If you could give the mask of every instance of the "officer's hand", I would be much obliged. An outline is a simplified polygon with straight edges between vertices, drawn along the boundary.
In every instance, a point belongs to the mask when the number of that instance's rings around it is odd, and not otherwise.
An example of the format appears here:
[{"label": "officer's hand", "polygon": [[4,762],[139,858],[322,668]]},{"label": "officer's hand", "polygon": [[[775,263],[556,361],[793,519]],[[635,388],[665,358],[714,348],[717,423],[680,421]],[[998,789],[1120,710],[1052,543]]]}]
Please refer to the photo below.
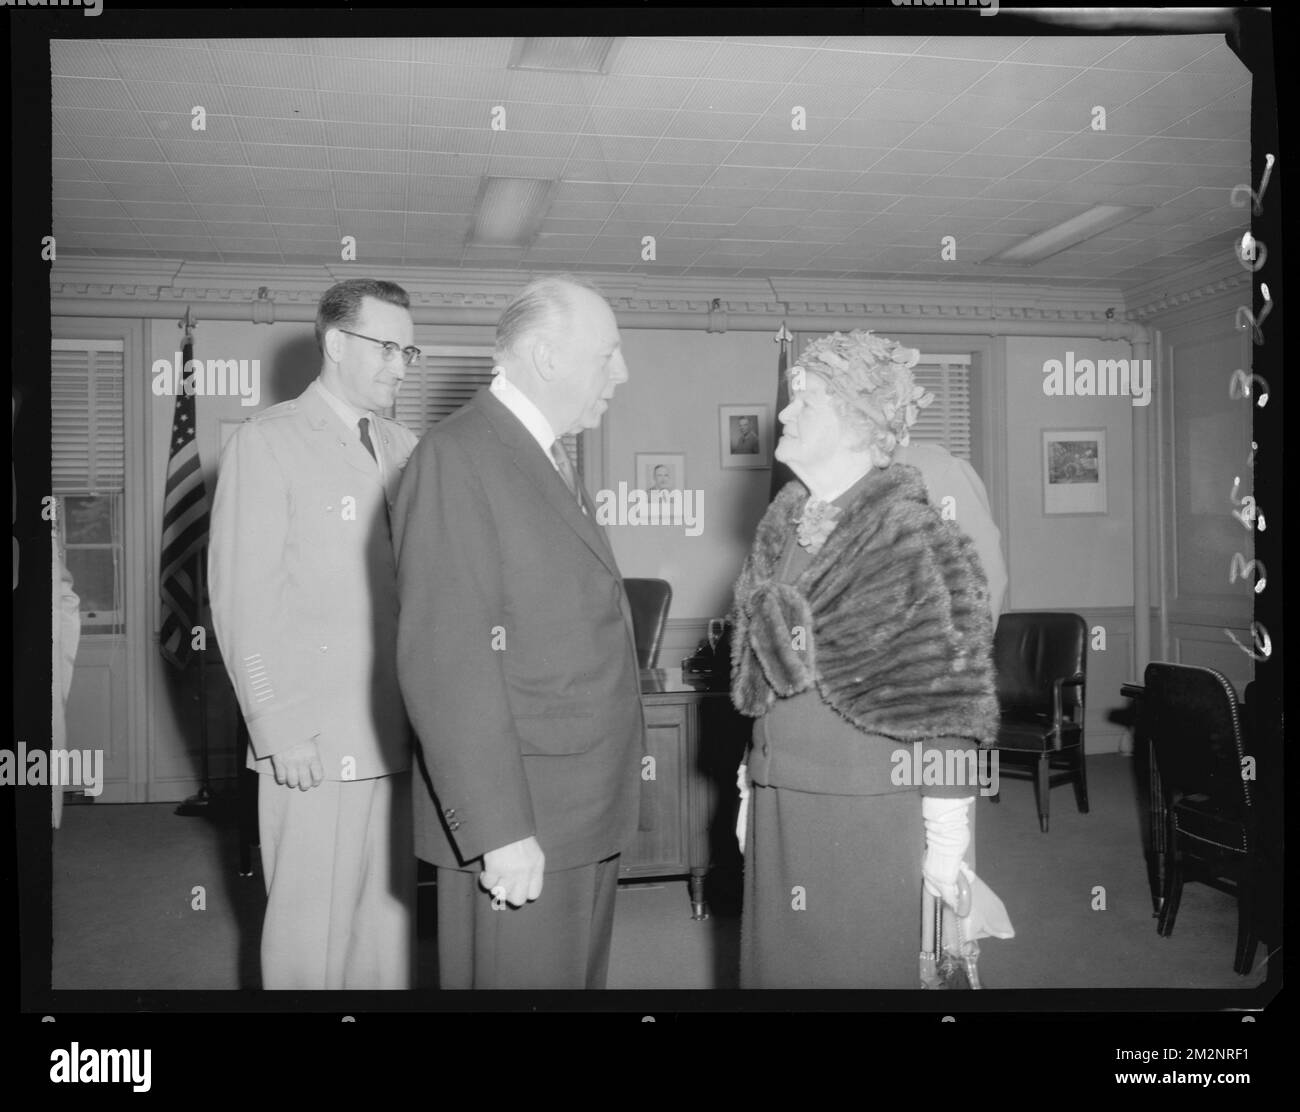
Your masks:
[{"label": "officer's hand", "polygon": [[324,772],[318,748],[314,740],[307,740],[270,757],[276,783],[304,791],[314,788],[324,781]]}]

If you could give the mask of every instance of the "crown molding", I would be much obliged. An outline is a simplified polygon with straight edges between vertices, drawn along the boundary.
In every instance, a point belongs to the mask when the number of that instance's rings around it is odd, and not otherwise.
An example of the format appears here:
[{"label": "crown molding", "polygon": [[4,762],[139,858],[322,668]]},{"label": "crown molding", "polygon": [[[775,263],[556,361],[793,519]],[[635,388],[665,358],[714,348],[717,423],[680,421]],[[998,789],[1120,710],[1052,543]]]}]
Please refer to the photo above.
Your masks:
[{"label": "crown molding", "polygon": [[1235,258],[1215,260],[1184,269],[1175,275],[1134,287],[1128,291],[1129,318],[1136,321],[1144,321],[1182,310],[1197,303],[1228,296],[1245,296],[1248,304],[1254,276]]},{"label": "crown molding", "polygon": [[[1120,289],[964,280],[926,281],[846,281],[792,277],[760,279],[641,275],[584,271],[580,274],[598,284],[616,309],[626,313],[724,313],[771,316],[775,327],[784,316],[811,316],[915,318],[922,328],[925,321],[1016,322],[1115,324],[1134,318]],[[357,264],[339,263],[311,266],[67,257],[52,265],[50,278],[53,301],[86,298],[164,303],[249,303],[263,295],[281,305],[314,305],[333,282],[367,272]],[[407,289],[413,308],[500,310],[535,272],[385,266],[382,275]]]}]

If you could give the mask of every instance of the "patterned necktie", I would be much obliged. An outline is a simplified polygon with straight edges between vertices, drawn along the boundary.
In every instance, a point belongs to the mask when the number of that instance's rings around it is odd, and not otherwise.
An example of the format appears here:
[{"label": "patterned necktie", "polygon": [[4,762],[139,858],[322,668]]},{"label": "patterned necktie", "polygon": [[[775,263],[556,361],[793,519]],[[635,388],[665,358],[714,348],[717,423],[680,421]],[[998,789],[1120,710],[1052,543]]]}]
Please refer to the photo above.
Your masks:
[{"label": "patterned necktie", "polygon": [[560,440],[556,438],[551,447],[551,455],[563,480],[577,503],[580,510],[586,515],[586,509],[579,492],[575,474],[568,456]]},{"label": "patterned necktie", "polygon": [[377,455],[370,436],[369,429],[369,418],[363,417],[358,420],[361,442],[373,459],[377,462]]}]

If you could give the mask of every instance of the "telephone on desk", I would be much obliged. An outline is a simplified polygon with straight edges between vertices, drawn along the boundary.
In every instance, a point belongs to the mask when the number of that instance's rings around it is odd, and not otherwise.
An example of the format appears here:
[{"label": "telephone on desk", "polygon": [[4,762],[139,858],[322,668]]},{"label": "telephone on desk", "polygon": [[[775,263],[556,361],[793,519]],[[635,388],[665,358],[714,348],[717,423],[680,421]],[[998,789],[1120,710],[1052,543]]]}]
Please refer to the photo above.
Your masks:
[{"label": "telephone on desk", "polygon": [[682,675],[709,676],[724,679],[729,676],[731,661],[730,645],[731,625],[724,619],[710,619],[708,626],[708,636],[702,640],[693,654],[681,661]]}]

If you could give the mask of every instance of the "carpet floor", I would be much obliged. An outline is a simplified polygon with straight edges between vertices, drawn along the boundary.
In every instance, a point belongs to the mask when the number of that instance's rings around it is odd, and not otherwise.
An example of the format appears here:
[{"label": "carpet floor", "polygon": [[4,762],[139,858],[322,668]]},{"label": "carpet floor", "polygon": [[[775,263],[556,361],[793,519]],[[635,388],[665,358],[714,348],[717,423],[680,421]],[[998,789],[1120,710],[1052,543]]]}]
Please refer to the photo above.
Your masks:
[{"label": "carpet floor", "polygon": [[[1269,954],[1262,944],[1250,975],[1241,978],[1231,968],[1237,927],[1235,897],[1199,882],[1186,885],[1174,933],[1168,938],[1157,937],[1142,850],[1142,808],[1129,758],[1108,754],[1089,759],[1090,814],[1078,814],[1070,788],[1053,791],[1050,834],[1038,830],[1031,783],[1004,779],[1000,804],[978,800],[977,830],[979,875],[1003,898],[1018,934],[1013,940],[984,942],[980,969],[988,986],[998,988],[1148,988],[1245,989],[1263,983]],[[265,900],[261,874],[242,879],[237,872],[237,834],[232,817],[177,818],[172,804],[68,806],[53,842],[54,988],[154,990],[259,988],[258,939]],[[724,989],[736,987],[739,931],[738,878],[721,870],[710,877],[711,918],[694,922],[684,880],[620,885],[608,982],[611,989]],[[421,887],[419,975],[422,987],[437,984],[432,889]]]}]

